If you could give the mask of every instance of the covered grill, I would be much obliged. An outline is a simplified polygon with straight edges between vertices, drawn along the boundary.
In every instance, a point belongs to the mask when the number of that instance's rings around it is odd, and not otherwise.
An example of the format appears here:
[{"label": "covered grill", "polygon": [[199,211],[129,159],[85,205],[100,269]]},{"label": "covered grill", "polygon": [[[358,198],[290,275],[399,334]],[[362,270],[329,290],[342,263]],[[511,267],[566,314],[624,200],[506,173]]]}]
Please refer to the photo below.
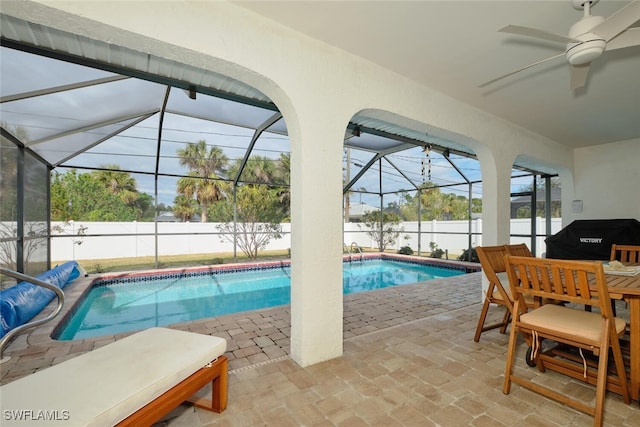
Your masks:
[{"label": "covered grill", "polygon": [[609,260],[612,244],[621,244],[640,245],[640,222],[635,219],[609,219],[605,220],[578,220],[574,221],[554,235],[546,238],[546,257],[560,259],[591,260]]}]

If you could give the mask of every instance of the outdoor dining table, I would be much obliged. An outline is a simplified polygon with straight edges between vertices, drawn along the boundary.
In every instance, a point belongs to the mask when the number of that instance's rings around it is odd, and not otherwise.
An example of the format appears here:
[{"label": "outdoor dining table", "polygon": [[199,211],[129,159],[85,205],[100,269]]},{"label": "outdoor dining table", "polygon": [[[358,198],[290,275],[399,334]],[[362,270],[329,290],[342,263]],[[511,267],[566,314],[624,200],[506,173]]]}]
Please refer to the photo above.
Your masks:
[{"label": "outdoor dining table", "polygon": [[629,321],[630,335],[629,339],[630,345],[630,373],[629,382],[631,399],[636,400],[640,400],[640,273],[633,276],[626,276],[611,274],[606,274],[606,278],[610,297],[613,299],[622,299],[628,303],[630,317]]}]

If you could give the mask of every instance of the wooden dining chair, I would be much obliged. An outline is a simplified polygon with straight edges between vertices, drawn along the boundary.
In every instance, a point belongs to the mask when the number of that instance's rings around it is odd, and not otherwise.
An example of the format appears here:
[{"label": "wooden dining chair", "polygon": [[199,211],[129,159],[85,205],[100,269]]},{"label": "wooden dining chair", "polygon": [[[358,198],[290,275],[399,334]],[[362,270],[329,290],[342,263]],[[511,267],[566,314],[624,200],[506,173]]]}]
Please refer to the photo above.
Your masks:
[{"label": "wooden dining chair", "polygon": [[[625,403],[630,403],[630,396],[619,338],[625,331],[626,321],[613,316],[602,261],[580,261],[519,257],[506,255],[505,264],[514,295],[514,304],[505,372],[503,392],[509,394],[512,382],[586,413],[594,417],[594,425],[601,427],[603,420],[605,397],[608,382],[610,389],[621,394]],[[538,379],[533,381],[528,378],[514,374],[513,364],[518,338],[518,333],[522,333],[541,372],[550,369],[596,386],[595,405],[591,406],[580,400],[570,397],[571,394],[561,389],[551,389]],[[568,305],[544,304],[532,309],[523,301],[526,295],[534,298],[564,301],[568,304],[589,305],[597,307],[598,311],[589,312]],[[542,339],[554,341],[558,346],[546,346],[544,351],[540,350]],[[609,351],[613,355],[614,369],[608,373]],[[590,359],[590,352],[598,359],[597,364]],[[565,383],[554,382],[560,387],[568,387]],[[579,350],[579,355],[566,349]]]},{"label": "wooden dining chair", "polygon": [[[501,328],[500,332],[504,334],[509,323],[513,302],[508,286],[504,261],[504,257],[506,254],[506,249],[504,245],[497,246],[480,246],[476,247],[476,252],[480,261],[482,269],[489,283],[484,299],[474,338],[475,343],[479,341],[480,336],[483,332],[497,328]],[[492,303],[505,309],[504,314],[500,322],[487,325],[485,323],[489,308]]]},{"label": "wooden dining chair", "polygon": [[[476,251],[481,264],[482,269],[489,282],[474,337],[474,342],[479,342],[480,337],[483,332],[500,327],[500,332],[504,334],[511,318],[511,313],[513,305],[513,301],[504,263],[504,256],[510,253],[516,255],[529,256],[533,256],[528,248],[525,244],[516,244],[514,245],[482,246],[476,247]],[[506,308],[502,321],[494,324],[484,325],[491,303]],[[527,302],[533,305],[533,300],[527,298]]]},{"label": "wooden dining chair", "polygon": [[635,264],[640,263],[640,245],[631,245],[613,244],[611,250],[610,261],[619,261],[623,263],[630,263]]},{"label": "wooden dining chair", "polygon": [[[610,261],[619,261],[623,263],[640,263],[640,245],[634,245],[612,244],[611,252],[610,257]],[[612,305],[613,313],[615,315],[617,314],[616,303],[616,299],[611,301]]]},{"label": "wooden dining chair", "polygon": [[525,243],[519,243],[521,244],[517,244],[505,245],[506,251],[508,255],[519,256],[525,256],[532,257],[534,256],[528,247]]}]

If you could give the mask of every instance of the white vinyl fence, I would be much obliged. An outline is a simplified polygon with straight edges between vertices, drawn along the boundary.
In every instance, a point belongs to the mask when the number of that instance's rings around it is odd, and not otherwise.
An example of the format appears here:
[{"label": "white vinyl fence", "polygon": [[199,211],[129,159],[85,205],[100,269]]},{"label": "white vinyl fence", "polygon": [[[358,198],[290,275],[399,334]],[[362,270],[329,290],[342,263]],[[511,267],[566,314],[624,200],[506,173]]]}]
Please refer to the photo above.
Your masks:
[{"label": "white vinyl fence", "polygon": [[[59,235],[52,238],[52,260],[57,261],[152,256],[156,255],[156,224],[148,222],[71,222],[67,223],[52,222],[52,227]],[[157,223],[157,239],[158,255],[205,254],[210,253],[214,259],[216,253],[233,252],[233,243],[220,234],[217,228],[218,223]],[[468,247],[469,221],[430,221],[421,223],[421,238],[420,245],[421,253],[430,253],[430,242],[435,242],[439,248],[451,254],[459,254]],[[364,248],[377,248],[377,244],[367,235],[365,226],[360,223],[344,223],[344,243],[349,247],[353,242]],[[394,247],[386,249],[399,249],[404,246],[410,246],[416,254],[418,250],[418,222],[405,222],[401,224],[404,229]],[[290,236],[291,224],[285,222],[282,226],[284,232],[282,238],[271,241],[265,250],[285,250],[290,248]],[[511,224],[511,234],[530,234],[531,224],[530,219],[512,219]],[[476,219],[471,222],[472,246],[482,245],[482,219]],[[541,256],[545,251],[544,237],[538,237],[536,255]],[[552,235],[561,229],[561,218],[553,218],[552,223]],[[537,230],[539,235],[545,231],[545,219],[538,218]],[[512,243],[525,242],[531,246],[528,238],[512,237]],[[243,254],[238,247],[238,255]]]}]

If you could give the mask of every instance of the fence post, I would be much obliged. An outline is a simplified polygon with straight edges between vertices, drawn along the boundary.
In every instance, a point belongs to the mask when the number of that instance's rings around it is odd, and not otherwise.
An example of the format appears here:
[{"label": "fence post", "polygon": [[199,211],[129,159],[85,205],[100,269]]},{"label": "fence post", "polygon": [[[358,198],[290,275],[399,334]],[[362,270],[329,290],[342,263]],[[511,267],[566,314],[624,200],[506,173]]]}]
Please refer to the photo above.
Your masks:
[{"label": "fence post", "polygon": [[432,220],[431,239],[430,242],[435,242],[437,246],[438,242],[437,235],[437,220],[433,219],[435,220]]},{"label": "fence post", "polygon": [[476,225],[474,232],[478,233],[476,239],[476,245],[474,246],[481,246],[482,244],[482,218],[477,218],[475,223]]}]

